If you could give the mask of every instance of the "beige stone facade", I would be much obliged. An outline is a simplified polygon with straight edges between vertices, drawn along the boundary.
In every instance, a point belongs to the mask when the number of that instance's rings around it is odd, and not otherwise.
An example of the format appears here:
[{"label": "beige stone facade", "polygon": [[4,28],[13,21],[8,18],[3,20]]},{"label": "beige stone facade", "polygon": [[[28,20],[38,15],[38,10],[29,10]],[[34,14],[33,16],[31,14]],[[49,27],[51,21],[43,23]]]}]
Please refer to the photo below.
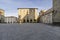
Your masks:
[{"label": "beige stone facade", "polygon": [[22,22],[26,23],[30,23],[37,22],[38,14],[37,15],[38,11],[38,8],[18,8],[18,19],[19,23],[24,23]]}]

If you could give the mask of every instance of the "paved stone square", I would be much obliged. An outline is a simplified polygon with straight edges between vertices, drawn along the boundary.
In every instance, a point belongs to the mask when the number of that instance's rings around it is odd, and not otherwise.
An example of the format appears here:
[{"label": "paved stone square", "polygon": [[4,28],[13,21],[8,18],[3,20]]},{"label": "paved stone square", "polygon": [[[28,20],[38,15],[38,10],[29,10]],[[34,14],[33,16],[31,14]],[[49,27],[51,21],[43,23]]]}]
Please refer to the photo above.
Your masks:
[{"label": "paved stone square", "polygon": [[0,40],[60,40],[60,27],[58,26],[53,26],[39,23],[25,23],[21,24],[0,24]]}]

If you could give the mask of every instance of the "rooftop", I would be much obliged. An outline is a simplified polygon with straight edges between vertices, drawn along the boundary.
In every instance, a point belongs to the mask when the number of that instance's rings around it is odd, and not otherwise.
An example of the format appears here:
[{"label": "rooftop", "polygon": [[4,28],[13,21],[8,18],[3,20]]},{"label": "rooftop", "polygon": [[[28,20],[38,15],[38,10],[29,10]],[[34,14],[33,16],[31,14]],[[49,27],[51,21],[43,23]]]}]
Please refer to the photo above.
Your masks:
[{"label": "rooftop", "polygon": [[16,16],[5,16],[9,18],[14,18]]},{"label": "rooftop", "polygon": [[37,8],[17,8],[20,9],[39,9]]},{"label": "rooftop", "polygon": [[3,11],[5,10],[1,9],[0,10],[4,10]]}]

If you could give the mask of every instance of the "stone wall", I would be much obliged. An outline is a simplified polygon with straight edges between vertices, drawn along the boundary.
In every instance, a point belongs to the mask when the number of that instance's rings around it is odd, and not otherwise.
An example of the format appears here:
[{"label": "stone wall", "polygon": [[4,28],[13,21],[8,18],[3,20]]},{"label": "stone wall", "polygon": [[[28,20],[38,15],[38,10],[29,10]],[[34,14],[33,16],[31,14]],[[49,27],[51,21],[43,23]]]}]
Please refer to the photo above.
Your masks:
[{"label": "stone wall", "polygon": [[53,10],[54,12],[53,17],[53,22],[60,22],[60,0],[53,0]]}]

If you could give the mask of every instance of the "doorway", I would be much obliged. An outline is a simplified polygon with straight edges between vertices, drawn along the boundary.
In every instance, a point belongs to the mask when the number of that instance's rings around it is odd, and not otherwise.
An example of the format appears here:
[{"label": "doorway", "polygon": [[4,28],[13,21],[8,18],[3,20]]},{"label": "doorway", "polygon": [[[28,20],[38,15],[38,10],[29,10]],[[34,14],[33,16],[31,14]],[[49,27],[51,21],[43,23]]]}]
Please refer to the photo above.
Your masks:
[{"label": "doorway", "polygon": [[1,24],[1,19],[0,22]]},{"label": "doorway", "polygon": [[27,23],[29,23],[29,20],[27,18]]},{"label": "doorway", "polygon": [[32,19],[30,19],[30,23],[32,23]]}]

